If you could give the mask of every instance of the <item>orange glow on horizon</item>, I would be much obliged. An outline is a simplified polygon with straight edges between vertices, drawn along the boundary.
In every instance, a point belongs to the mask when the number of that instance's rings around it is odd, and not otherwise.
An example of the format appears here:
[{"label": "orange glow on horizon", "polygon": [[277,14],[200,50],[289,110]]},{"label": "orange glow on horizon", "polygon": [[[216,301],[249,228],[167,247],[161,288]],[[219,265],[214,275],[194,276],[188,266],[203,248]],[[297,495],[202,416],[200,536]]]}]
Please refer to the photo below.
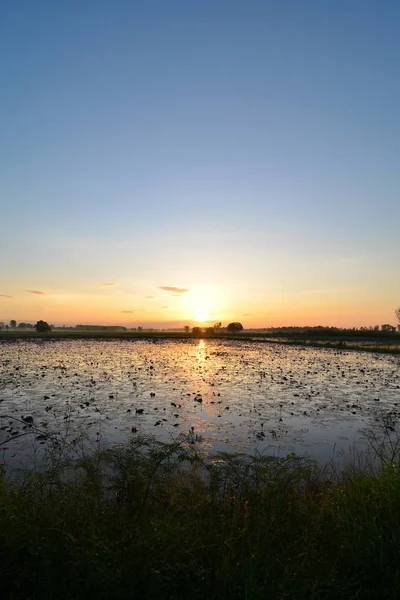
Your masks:
[{"label": "orange glow on horizon", "polygon": [[[12,319],[22,322],[35,323],[39,318],[56,325],[92,324],[97,325],[121,325],[129,328],[141,326],[147,328],[181,328],[185,326],[207,326],[221,321],[224,327],[230,322],[240,321],[245,329],[287,326],[329,326],[346,327],[373,326],[384,323],[397,324],[394,311],[398,304],[395,297],[379,298],[373,295],[351,293],[307,294],[254,292],[245,286],[199,285],[185,282],[190,291],[179,296],[171,295],[168,299],[168,312],[160,306],[166,301],[148,284],[141,289],[132,291],[121,284],[102,288],[89,287],[66,290],[53,288],[43,283],[29,282],[24,289],[45,290],[41,295],[15,289],[7,289],[10,295],[0,294],[0,321],[6,323]],[[150,302],[146,299],[149,293],[154,294],[154,301]]]}]

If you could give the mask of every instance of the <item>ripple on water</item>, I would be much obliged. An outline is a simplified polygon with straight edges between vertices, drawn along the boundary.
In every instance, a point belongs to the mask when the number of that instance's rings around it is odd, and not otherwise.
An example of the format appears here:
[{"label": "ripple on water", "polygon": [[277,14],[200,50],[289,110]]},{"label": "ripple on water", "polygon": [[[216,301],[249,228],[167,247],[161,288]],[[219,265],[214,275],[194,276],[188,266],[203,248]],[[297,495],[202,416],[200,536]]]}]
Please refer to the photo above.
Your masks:
[{"label": "ripple on water", "polygon": [[[138,433],[149,433],[164,441],[192,428],[205,439],[207,448],[251,452],[255,450],[276,454],[307,453],[324,460],[340,449],[346,450],[354,444],[362,448],[365,443],[361,430],[373,426],[380,411],[391,410],[396,417],[400,398],[400,379],[399,358],[395,356],[342,351],[337,349],[321,349],[220,340],[163,341],[159,342],[110,340],[51,340],[44,342],[24,341],[0,344],[0,443],[7,439],[8,456],[27,459],[35,452],[40,455],[46,445],[45,437],[51,433],[73,444],[84,438],[93,443],[100,438],[105,443],[125,440]],[[33,417],[34,429],[24,419],[28,416]],[[42,436],[32,434],[36,427]]]}]

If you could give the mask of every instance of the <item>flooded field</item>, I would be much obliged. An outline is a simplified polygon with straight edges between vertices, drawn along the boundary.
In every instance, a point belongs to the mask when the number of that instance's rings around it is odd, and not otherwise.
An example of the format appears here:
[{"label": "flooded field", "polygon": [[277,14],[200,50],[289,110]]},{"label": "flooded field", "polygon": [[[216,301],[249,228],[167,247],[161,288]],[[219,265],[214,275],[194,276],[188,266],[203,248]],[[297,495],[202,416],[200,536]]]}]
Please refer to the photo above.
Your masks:
[{"label": "flooded field", "polygon": [[41,456],[50,439],[59,439],[72,447],[85,439],[95,444],[98,439],[103,444],[126,440],[141,433],[149,433],[164,441],[190,431],[203,438],[205,447],[212,450],[258,451],[270,454],[307,453],[320,460],[328,460],[341,451],[348,451],[351,445],[361,450],[365,445],[363,429],[378,427],[381,414],[389,412],[396,420],[400,399],[400,357],[389,355],[242,342],[190,340],[184,341],[140,341],[100,340],[22,341],[0,343],[0,456],[11,462],[30,461],[33,455]]}]

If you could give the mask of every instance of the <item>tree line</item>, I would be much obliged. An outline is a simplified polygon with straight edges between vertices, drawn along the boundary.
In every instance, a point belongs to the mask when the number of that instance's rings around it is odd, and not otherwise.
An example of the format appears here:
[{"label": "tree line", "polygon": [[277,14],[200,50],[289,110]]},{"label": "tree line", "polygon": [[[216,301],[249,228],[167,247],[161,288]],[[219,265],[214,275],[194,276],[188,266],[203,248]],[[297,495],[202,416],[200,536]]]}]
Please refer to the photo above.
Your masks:
[{"label": "tree line", "polygon": [[[243,331],[243,325],[239,322],[234,322],[230,323],[224,328],[220,322],[211,327],[209,326],[205,327],[201,327],[197,326],[193,327],[191,332],[193,335],[212,334],[223,332],[232,333],[238,333]],[[190,327],[185,325],[184,329],[185,333],[190,333]]]},{"label": "tree line", "polygon": [[[387,323],[381,325],[367,326],[348,328],[317,326],[299,326],[277,327],[250,329],[249,331],[263,331],[271,333],[303,333],[344,334],[350,335],[371,333],[374,334],[393,334],[400,331],[400,307],[395,310],[396,318],[398,322],[397,326]],[[225,328],[220,321],[211,326],[204,327],[196,326],[192,328],[185,326],[184,330],[187,334],[191,333],[195,335],[220,333],[224,332],[231,333],[240,333],[243,329],[243,325],[239,322],[231,322]],[[35,324],[23,322],[18,323],[13,319],[8,323],[0,322],[0,330],[4,329],[8,330],[21,329],[35,330],[39,332],[50,332],[54,327],[54,325],[49,325],[46,321],[40,320]],[[107,326],[85,325],[75,325],[75,329],[82,330],[113,330],[126,331],[128,328],[121,326]],[[141,331],[144,329],[140,326],[131,330]]]},{"label": "tree line", "polygon": [[54,325],[49,325],[46,321],[40,320],[34,325],[30,323],[20,322],[18,325],[16,320],[12,319],[8,324],[3,323],[5,322],[0,322],[0,330],[4,329],[8,330],[21,329],[35,330],[39,332],[47,332],[51,331]]}]

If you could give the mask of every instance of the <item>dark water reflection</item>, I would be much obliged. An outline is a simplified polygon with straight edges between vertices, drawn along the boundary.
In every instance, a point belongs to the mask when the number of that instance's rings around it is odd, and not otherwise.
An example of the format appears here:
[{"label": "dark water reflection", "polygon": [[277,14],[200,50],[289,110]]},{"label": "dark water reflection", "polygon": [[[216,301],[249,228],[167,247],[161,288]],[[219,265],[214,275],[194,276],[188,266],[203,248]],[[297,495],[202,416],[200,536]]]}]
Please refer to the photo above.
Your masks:
[{"label": "dark water reflection", "polygon": [[366,427],[373,427],[380,412],[390,410],[396,415],[400,396],[400,359],[395,356],[342,351],[337,349],[319,349],[218,340],[202,341],[164,341],[76,340],[42,341],[34,340],[0,344],[0,442],[14,438],[1,446],[9,459],[27,458],[36,452],[40,455],[47,442],[32,434],[16,437],[30,430],[25,424],[12,420],[32,417],[36,426],[45,433],[50,432],[73,443],[83,435],[94,441],[99,438],[105,443],[125,440],[138,433],[151,433],[159,439],[165,440],[194,428],[195,433],[204,436],[205,444],[211,450],[259,451],[272,454],[307,453],[321,460],[328,460],[332,455],[353,445],[362,449],[365,444],[362,431]]}]

